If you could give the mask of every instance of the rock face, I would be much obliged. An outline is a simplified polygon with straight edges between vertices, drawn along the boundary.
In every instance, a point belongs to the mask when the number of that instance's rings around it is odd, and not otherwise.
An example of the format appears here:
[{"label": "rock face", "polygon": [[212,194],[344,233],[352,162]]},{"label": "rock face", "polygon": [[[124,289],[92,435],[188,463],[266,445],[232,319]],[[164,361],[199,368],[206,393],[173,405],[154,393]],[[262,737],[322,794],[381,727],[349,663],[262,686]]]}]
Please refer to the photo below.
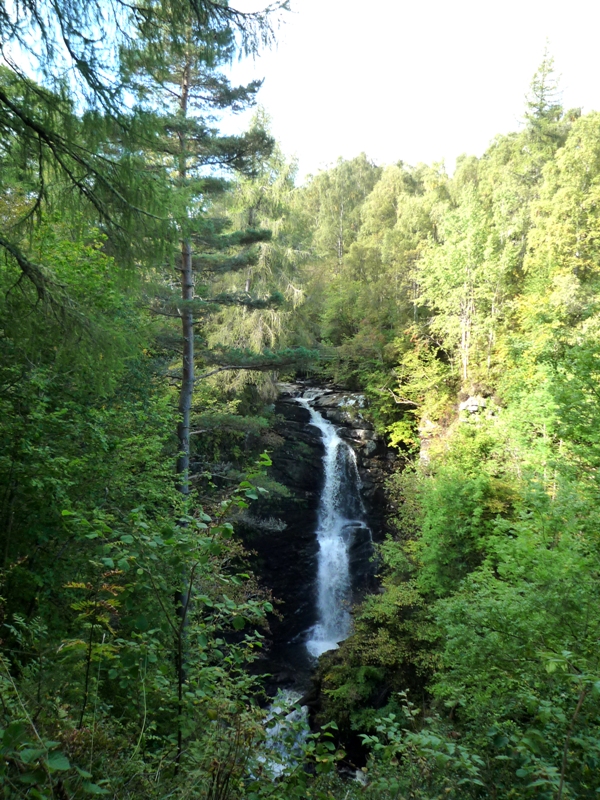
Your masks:
[{"label": "rock face", "polygon": [[467,399],[459,404],[459,412],[466,411],[471,414],[474,414],[486,408],[487,404],[486,399],[480,395],[467,397]]},{"label": "rock face", "polygon": [[[281,519],[285,526],[283,530],[248,529],[244,531],[247,546],[256,553],[255,569],[280,603],[277,608],[281,618],[274,615],[270,621],[269,649],[266,657],[256,665],[260,672],[269,672],[274,676],[267,688],[275,689],[277,685],[294,686],[301,689],[306,685],[313,666],[305,647],[303,634],[316,623],[316,585],[318,546],[315,534],[320,496],[323,483],[323,446],[320,433],[310,422],[310,412],[294,400],[298,396],[310,397],[311,405],[338,428],[338,434],[355,450],[368,522],[375,542],[382,537],[385,514],[385,497],[383,485],[392,464],[385,446],[361,412],[365,402],[363,395],[340,392],[333,388],[316,388],[301,384],[287,384],[280,387],[280,396],[275,405],[278,420],[275,429],[280,445],[272,450],[272,477],[288,489],[288,496],[272,496],[261,502],[258,511],[261,517]],[[371,540],[368,536],[354,539],[350,553],[350,566],[355,600],[359,599],[367,588],[373,588],[374,567],[370,560]]]}]

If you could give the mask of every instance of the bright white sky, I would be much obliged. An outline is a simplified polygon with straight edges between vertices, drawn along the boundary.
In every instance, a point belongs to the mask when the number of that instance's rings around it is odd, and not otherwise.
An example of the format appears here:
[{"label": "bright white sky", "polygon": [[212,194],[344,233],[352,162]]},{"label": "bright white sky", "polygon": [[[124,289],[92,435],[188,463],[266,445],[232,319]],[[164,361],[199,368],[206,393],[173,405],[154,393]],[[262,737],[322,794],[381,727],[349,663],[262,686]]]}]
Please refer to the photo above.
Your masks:
[{"label": "bright white sky", "polygon": [[[449,170],[460,153],[481,155],[495,135],[517,129],[523,112],[525,95],[548,42],[562,86],[564,106],[600,110],[600,66],[598,54],[598,33],[600,29],[600,3],[591,0],[451,0],[292,0],[293,13],[285,15],[276,48],[252,62],[234,66],[232,78],[236,82],[265,77],[259,100],[271,116],[274,134],[287,156],[298,156],[301,178],[335,162],[339,156],[350,159],[363,151],[378,163],[391,163],[401,159],[409,164],[444,160]],[[266,5],[258,0],[230,0],[230,5],[247,11]]]}]

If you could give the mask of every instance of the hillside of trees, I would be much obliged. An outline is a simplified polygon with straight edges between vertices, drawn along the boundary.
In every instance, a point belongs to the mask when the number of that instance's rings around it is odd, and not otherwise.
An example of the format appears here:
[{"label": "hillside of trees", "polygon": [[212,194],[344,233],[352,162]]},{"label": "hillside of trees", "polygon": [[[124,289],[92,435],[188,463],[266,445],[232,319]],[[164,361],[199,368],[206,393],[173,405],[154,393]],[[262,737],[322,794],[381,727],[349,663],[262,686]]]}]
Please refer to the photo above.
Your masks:
[{"label": "hillside of trees", "polygon": [[[247,132],[221,135],[218,116],[255,106],[261,85],[231,86],[224,69],[238,52],[257,52],[273,40],[283,2],[257,14],[242,14],[219,0],[13,2],[0,4],[0,349],[0,785],[4,797],[70,800],[89,797],[223,800],[296,797],[335,800],[597,798],[600,790],[600,304],[600,114],[563,109],[549,55],[534,75],[518,132],[497,137],[481,158],[463,156],[450,176],[442,164],[378,166],[360,154],[295,185],[295,165],[282,155],[259,108]],[[354,610],[355,633],[317,667],[322,705],[315,729],[304,738],[293,731],[284,764],[275,768],[263,684],[250,667],[260,654],[276,599],[251,568],[252,557],[236,532],[236,522],[262,496],[286,492],[269,474],[277,382],[300,376],[366,393],[369,418],[397,456],[388,487],[390,533],[378,549],[381,588]],[[360,743],[366,760],[361,782],[338,769],[349,743]]]}]

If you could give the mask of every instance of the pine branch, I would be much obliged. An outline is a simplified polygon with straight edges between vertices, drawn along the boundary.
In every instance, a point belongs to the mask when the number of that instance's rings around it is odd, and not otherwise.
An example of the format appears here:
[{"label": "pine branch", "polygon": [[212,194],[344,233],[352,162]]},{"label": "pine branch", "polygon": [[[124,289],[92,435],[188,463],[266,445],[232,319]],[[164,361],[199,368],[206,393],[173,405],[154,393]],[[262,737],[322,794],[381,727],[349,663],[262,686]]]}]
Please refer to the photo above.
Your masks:
[{"label": "pine branch", "polygon": [[[159,217],[137,206],[127,199],[103,171],[94,166],[93,161],[83,155],[86,151],[80,146],[70,142],[63,136],[43,125],[13,102],[4,90],[0,87],[0,103],[18,119],[25,128],[35,134],[39,142],[46,146],[51,153],[55,161],[71,183],[91,204],[105,221],[115,228],[122,229],[98,195],[89,185],[89,178],[93,177],[100,184],[123,206],[141,215],[165,222],[166,218]],[[83,178],[76,175],[72,167],[67,162],[67,158],[71,159],[75,165],[84,168],[85,174]],[[104,158],[100,159],[116,169],[119,165]],[[17,136],[23,132],[15,130]]]},{"label": "pine branch", "polygon": [[22,274],[32,283],[35,288],[39,301],[44,301],[51,296],[49,289],[52,282],[45,276],[41,267],[33,263],[24,255],[22,251],[0,233],[0,245],[16,262],[21,270]]}]

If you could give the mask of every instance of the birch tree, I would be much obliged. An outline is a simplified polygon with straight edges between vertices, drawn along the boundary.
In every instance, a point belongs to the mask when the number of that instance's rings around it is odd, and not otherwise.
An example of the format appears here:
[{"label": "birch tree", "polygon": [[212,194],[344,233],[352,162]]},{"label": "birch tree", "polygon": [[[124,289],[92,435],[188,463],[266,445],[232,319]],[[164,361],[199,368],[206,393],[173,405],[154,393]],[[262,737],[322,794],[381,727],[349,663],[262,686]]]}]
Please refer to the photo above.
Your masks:
[{"label": "birch tree", "polygon": [[462,193],[460,205],[446,214],[441,224],[442,241],[440,245],[432,244],[419,265],[422,298],[435,313],[430,320],[429,327],[434,336],[440,337],[442,346],[450,353],[457,350],[460,363],[460,377],[465,386],[472,377],[474,362],[483,355],[481,349],[474,353],[477,344],[493,338],[502,282],[502,272],[496,253],[495,237],[473,187],[468,185]]}]

